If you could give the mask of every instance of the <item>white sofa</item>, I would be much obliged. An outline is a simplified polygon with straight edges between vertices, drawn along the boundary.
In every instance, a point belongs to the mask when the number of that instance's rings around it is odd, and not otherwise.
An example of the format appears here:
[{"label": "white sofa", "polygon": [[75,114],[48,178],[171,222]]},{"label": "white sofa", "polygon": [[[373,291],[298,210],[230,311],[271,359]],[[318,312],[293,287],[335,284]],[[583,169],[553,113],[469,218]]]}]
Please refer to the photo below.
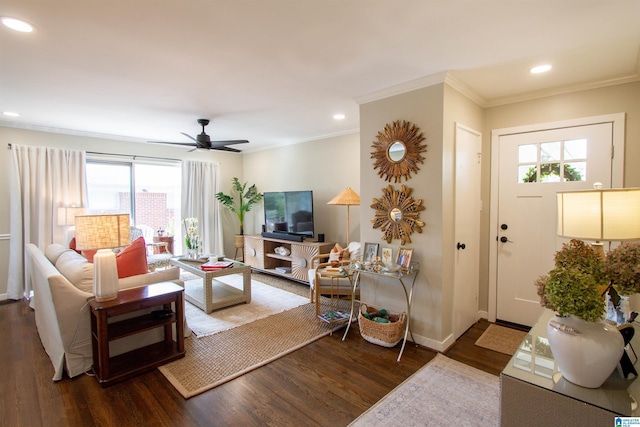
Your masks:
[{"label": "white sofa", "polygon": [[[70,249],[58,244],[49,245],[44,252],[35,245],[27,244],[27,267],[34,292],[32,306],[35,311],[36,326],[42,343],[54,366],[54,381],[62,379],[64,370],[70,378],[79,375],[91,369],[93,365],[89,301],[92,297],[93,265],[81,255]],[[132,288],[165,281],[171,281],[183,286],[183,282],[179,280],[179,268],[163,270],[119,279],[119,289]],[[161,328],[110,342],[110,355],[114,356],[161,340],[164,332]],[[185,335],[189,335],[190,331],[185,322]]]}]

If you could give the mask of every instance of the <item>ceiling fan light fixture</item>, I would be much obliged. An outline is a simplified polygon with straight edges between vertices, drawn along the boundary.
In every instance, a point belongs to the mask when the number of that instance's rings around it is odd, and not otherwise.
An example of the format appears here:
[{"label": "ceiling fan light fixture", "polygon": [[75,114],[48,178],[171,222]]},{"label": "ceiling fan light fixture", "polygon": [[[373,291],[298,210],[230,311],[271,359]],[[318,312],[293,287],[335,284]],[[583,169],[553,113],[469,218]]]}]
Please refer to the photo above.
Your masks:
[{"label": "ceiling fan light fixture", "polygon": [[25,21],[19,19],[8,17],[2,17],[0,19],[3,24],[7,27],[16,31],[27,33],[32,33],[35,29],[35,27]]},{"label": "ceiling fan light fixture", "polygon": [[529,70],[531,74],[539,74],[547,72],[551,70],[552,69],[552,65],[548,64],[540,64],[542,65],[535,66],[533,67]]}]

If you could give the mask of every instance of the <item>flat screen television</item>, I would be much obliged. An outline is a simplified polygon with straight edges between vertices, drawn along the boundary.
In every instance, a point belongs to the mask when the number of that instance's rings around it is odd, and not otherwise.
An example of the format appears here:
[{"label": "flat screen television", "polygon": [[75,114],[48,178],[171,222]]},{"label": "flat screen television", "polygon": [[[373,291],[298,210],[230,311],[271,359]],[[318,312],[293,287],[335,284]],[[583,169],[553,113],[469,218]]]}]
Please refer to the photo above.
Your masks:
[{"label": "flat screen television", "polygon": [[313,192],[307,191],[264,192],[264,203],[265,229],[267,232],[284,233],[314,237]]}]

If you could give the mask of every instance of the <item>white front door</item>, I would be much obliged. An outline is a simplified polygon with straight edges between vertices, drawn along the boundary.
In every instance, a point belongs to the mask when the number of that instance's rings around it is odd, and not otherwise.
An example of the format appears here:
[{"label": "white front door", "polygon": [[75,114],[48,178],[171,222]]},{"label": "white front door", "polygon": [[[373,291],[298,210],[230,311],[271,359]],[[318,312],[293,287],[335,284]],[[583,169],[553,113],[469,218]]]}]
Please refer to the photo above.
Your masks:
[{"label": "white front door", "polygon": [[455,138],[455,151],[456,155],[455,164],[455,256],[453,318],[454,331],[456,339],[477,321],[478,317],[479,261],[480,251],[481,177],[481,133],[457,124]]},{"label": "white front door", "polygon": [[495,318],[506,321],[529,326],[533,325],[542,312],[534,283],[536,278],[552,269],[554,253],[568,240],[556,237],[556,192],[561,191],[593,188],[594,182],[601,182],[604,188],[612,188],[612,144],[614,129],[614,122],[600,123],[499,135],[497,143],[498,156],[497,173],[498,196],[497,201],[497,216],[492,214],[494,231],[491,238],[496,238],[495,247]]}]

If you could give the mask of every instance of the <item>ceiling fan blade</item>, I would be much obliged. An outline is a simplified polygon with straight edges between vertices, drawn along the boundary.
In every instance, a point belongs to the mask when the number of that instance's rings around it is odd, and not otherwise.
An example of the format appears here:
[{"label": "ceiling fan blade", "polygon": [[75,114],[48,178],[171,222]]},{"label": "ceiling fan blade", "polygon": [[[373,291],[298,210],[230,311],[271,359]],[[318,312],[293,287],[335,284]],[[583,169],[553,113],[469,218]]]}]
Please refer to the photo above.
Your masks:
[{"label": "ceiling fan blade", "polygon": [[175,142],[159,141],[148,141],[146,142],[152,143],[170,145],[174,145],[191,146],[195,146],[198,144],[192,143]]},{"label": "ceiling fan blade", "polygon": [[211,150],[215,150],[233,152],[237,153],[241,152],[241,150],[229,147],[223,146],[213,146],[209,149]]},{"label": "ceiling fan blade", "polygon": [[181,132],[181,134],[196,142],[197,142],[197,140],[188,134],[183,132]]},{"label": "ceiling fan blade", "polygon": [[211,141],[211,146],[214,147],[219,147],[227,145],[233,145],[238,144],[249,143],[249,141],[247,140],[227,140],[225,141]]}]

